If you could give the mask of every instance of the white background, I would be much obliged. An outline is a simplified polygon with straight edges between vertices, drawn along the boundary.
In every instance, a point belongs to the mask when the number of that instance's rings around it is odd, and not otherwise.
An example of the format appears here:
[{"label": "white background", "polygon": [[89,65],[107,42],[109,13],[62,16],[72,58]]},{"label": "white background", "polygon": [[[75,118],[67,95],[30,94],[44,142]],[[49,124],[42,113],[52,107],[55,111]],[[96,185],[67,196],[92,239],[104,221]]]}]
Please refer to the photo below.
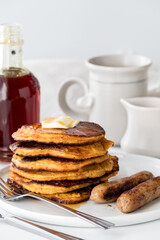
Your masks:
[{"label": "white background", "polygon": [[64,58],[78,58],[85,59],[91,56],[102,54],[113,53],[119,50],[123,50],[127,51],[131,49],[136,53],[143,54],[153,59],[156,68],[160,67],[160,0],[11,0],[0,0],[0,22],[17,22],[23,24],[23,29],[25,41],[24,51],[25,55],[25,59],[39,58],[43,57]]},{"label": "white background", "polygon": [[[25,59],[45,58],[71,58],[85,59],[95,55],[113,53],[122,50],[128,51],[132,50],[136,53],[142,54],[148,56],[153,60],[155,68],[160,69],[160,0],[0,0],[0,23],[7,22],[17,22],[22,24],[25,42],[24,49],[24,55]],[[52,89],[51,84],[52,76],[56,76],[56,86],[67,77],[71,74],[87,79],[87,73],[83,62],[67,63],[63,61],[59,63],[52,61],[46,71],[47,61],[43,62],[39,61],[34,63],[32,61],[28,63],[29,68],[35,72],[42,86],[47,77],[50,81],[49,85],[50,92],[46,89],[42,87],[44,92],[41,95],[43,103],[47,102],[47,104],[41,106],[41,111],[43,118],[47,111],[58,109],[56,98],[57,87]],[[154,222],[124,227],[120,227],[106,231],[99,229],[86,229],[51,226],[54,229],[61,231],[91,240],[104,239],[116,240],[135,239],[144,239],[148,240],[153,239],[158,239],[160,232],[159,226],[160,220]],[[0,228],[1,235],[0,239],[7,240],[14,238],[18,240],[40,240],[41,238],[30,233],[9,226],[1,221]],[[57,64],[55,68],[52,67],[52,63]],[[0,208],[0,213],[5,214]],[[40,71],[36,64],[40,65]],[[4,165],[0,164],[0,168]]]}]

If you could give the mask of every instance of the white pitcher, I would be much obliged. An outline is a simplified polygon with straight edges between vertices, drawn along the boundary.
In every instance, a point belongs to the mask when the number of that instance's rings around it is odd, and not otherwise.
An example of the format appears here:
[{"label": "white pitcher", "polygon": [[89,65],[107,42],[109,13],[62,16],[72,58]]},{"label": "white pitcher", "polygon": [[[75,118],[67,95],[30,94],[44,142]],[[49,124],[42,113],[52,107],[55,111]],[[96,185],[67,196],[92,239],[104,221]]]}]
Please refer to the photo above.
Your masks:
[{"label": "white pitcher", "polygon": [[[109,55],[96,57],[89,59],[86,63],[89,70],[89,86],[81,79],[74,77],[68,79],[61,85],[59,93],[59,104],[63,111],[68,115],[76,119],[89,120],[100,124],[106,130],[106,134],[107,138],[113,140],[116,146],[120,144],[120,140],[124,133],[126,126],[126,115],[124,110],[120,102],[120,98],[126,98],[130,97],[143,96],[147,95],[147,73],[148,69],[151,64],[151,60],[143,56],[136,55],[132,54],[117,54],[113,55]],[[84,91],[84,96],[78,99],[77,100],[75,109],[71,109],[71,104],[66,101],[66,94],[68,89],[71,85],[77,83]]]},{"label": "white pitcher", "polygon": [[121,99],[121,103],[122,103],[127,113],[127,127],[124,135],[121,141],[121,148],[125,151],[132,153],[133,153],[152,156],[156,157],[160,157],[160,98],[154,97],[141,97],[139,98]]}]

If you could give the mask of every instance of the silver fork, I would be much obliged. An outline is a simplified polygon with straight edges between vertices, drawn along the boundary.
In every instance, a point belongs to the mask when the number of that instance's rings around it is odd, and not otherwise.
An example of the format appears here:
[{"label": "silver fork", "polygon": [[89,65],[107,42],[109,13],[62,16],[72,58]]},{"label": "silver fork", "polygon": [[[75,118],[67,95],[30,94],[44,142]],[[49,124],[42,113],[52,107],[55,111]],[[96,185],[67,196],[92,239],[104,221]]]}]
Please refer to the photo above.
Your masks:
[{"label": "silver fork", "polygon": [[11,187],[1,178],[0,177],[1,182],[0,183],[0,191],[3,195],[3,198],[6,200],[10,201],[14,200],[18,200],[24,197],[32,197],[50,204],[58,207],[79,217],[95,225],[104,229],[107,229],[111,227],[115,226],[115,224],[110,222],[88,214],[82,212],[68,207],[54,201],[47,199],[46,197],[40,196],[37,194],[30,192],[22,194],[20,194],[11,189]]},{"label": "silver fork", "polygon": [[54,240],[56,236],[57,239],[74,240],[85,240],[71,235],[70,235],[57,231],[54,230],[49,228],[44,227],[29,221],[14,216],[10,217],[3,217],[0,213],[0,219],[2,219],[7,223],[15,227],[17,227],[21,229],[26,230],[29,232],[33,233],[46,238],[50,240]]}]

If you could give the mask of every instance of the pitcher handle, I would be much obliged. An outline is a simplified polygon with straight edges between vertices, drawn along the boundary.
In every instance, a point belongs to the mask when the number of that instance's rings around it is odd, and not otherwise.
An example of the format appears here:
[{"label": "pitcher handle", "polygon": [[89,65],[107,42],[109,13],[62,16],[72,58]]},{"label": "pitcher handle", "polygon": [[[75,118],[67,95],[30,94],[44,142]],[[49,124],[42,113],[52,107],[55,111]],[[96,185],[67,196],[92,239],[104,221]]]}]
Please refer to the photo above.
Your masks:
[{"label": "pitcher handle", "polygon": [[[75,119],[88,120],[89,116],[89,112],[93,104],[93,102],[94,98],[93,98],[92,94],[89,93],[89,90],[87,85],[82,79],[75,77],[71,77],[73,78],[66,79],[61,85],[58,94],[58,101],[60,106],[62,110],[66,115],[70,116]],[[84,95],[76,100],[76,109],[71,108],[69,104],[67,103],[66,99],[66,95],[68,88],[74,84],[77,84],[83,89],[84,93]]]}]

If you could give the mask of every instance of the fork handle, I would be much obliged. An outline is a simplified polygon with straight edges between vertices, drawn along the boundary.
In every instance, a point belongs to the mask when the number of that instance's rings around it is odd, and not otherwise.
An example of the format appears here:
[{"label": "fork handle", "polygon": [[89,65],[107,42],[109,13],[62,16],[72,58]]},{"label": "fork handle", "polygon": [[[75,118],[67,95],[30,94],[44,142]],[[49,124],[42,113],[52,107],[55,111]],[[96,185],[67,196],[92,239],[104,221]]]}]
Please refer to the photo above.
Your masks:
[{"label": "fork handle", "polygon": [[2,219],[7,223],[13,226],[20,228],[24,230],[26,230],[32,233],[34,233],[38,235],[46,238],[50,240],[56,239],[54,238],[56,237],[57,239],[74,240],[83,240],[83,239],[70,235],[48,228],[42,226],[26,220],[16,217],[6,217]]},{"label": "fork handle", "polygon": [[111,227],[115,226],[115,224],[110,222],[91,215],[85,213],[68,207],[56,202],[51,200],[47,198],[34,193],[30,193],[26,194],[26,195],[43,201],[50,204],[58,207],[79,217],[95,225],[104,229],[107,229]]}]

